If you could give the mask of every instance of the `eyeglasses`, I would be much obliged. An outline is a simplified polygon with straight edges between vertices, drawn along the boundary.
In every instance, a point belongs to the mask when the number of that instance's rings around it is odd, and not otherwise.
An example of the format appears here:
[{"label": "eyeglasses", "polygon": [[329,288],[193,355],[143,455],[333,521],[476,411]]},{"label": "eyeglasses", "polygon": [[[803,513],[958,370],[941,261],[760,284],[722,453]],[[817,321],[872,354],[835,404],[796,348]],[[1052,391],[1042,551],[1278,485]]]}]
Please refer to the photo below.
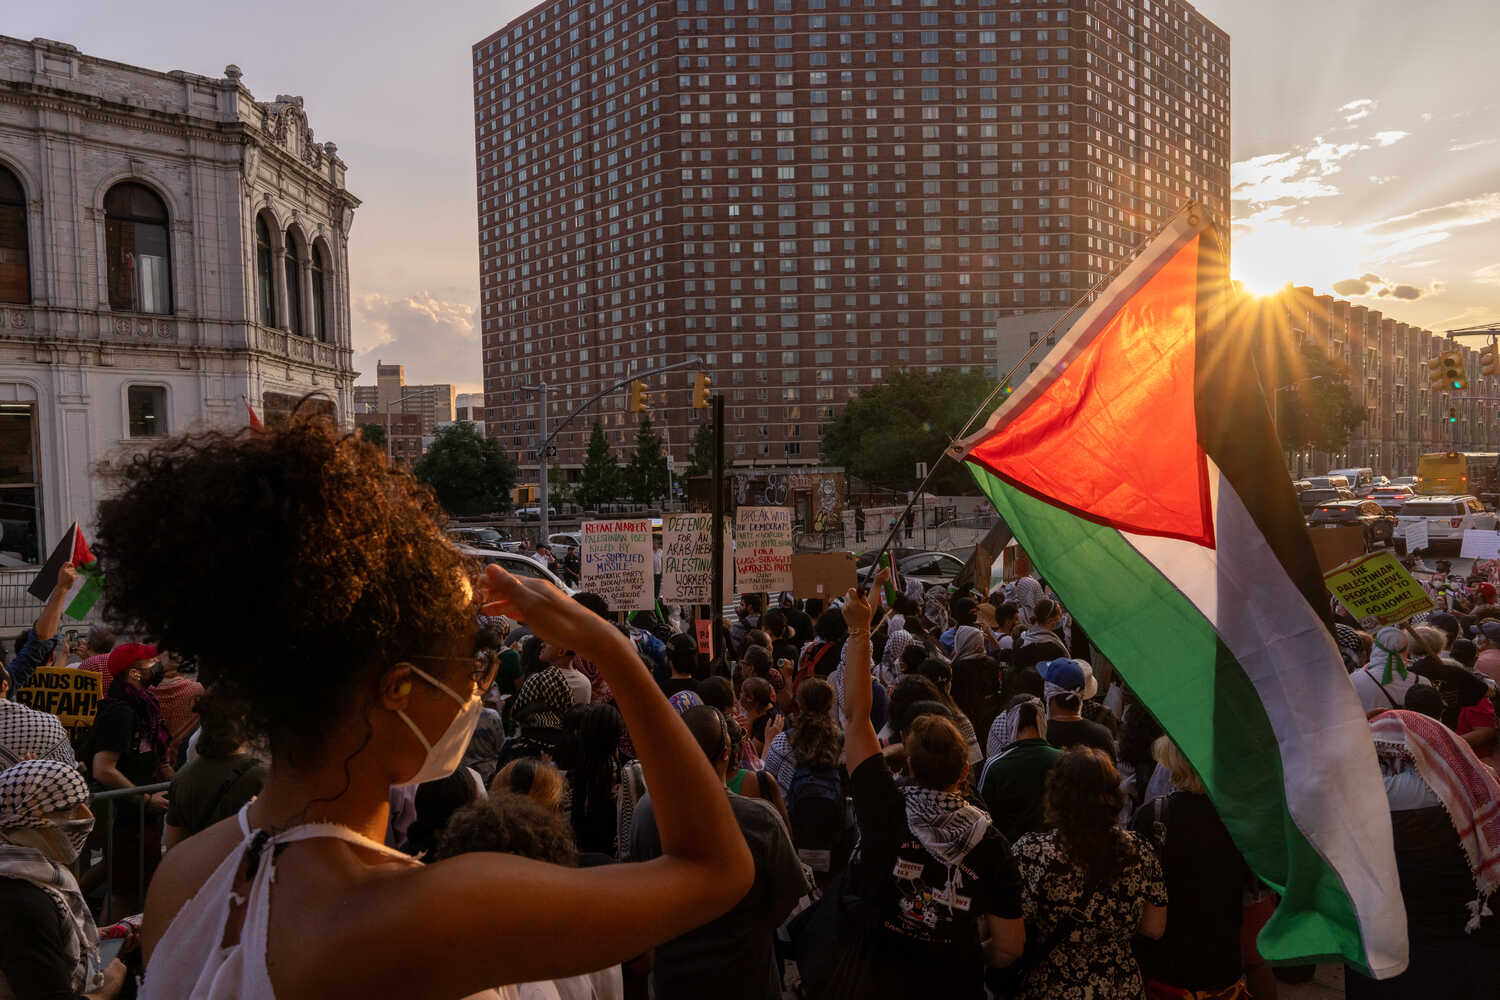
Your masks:
[{"label": "eyeglasses", "polygon": [[[494,682],[497,676],[499,661],[499,651],[490,649],[480,649],[473,654],[470,676],[480,692],[486,691]],[[450,657],[417,655],[411,659],[444,662],[451,662],[462,659],[461,657]]]}]

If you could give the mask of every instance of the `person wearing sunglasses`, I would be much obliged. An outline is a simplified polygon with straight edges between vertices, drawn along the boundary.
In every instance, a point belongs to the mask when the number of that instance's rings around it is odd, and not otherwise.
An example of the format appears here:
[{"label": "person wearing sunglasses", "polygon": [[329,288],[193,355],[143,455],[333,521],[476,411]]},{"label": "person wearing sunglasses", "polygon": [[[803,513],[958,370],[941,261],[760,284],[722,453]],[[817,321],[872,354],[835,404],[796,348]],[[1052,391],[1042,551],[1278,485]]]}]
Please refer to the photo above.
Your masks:
[{"label": "person wearing sunglasses", "polygon": [[[715,773],[623,635],[549,584],[485,568],[486,607],[475,608],[469,563],[442,538],[443,517],[426,486],[390,466],[381,452],[321,419],[295,416],[258,434],[208,432],[170,440],[113,472],[116,488],[99,509],[97,536],[110,565],[104,594],[112,616],[192,657],[246,703],[248,721],[267,741],[273,762],[264,792],[239,813],[184,841],[167,854],[149,890],[142,930],[145,998],[235,998],[246,1000],[379,996],[440,1000],[515,997],[511,984],[555,979],[619,963],[726,912],[752,885],[752,860]],[[433,780],[456,770],[479,716],[482,690],[494,680],[499,657],[475,656],[479,610],[525,624],[533,633],[588,657],[608,679],[653,791],[664,850],[653,862],[578,870],[507,855],[475,852],[423,866],[384,846],[391,786]],[[255,643],[223,643],[219,625],[225,607],[237,608],[257,628]],[[166,510],[182,558],[166,558],[173,544],[161,531]]]}]

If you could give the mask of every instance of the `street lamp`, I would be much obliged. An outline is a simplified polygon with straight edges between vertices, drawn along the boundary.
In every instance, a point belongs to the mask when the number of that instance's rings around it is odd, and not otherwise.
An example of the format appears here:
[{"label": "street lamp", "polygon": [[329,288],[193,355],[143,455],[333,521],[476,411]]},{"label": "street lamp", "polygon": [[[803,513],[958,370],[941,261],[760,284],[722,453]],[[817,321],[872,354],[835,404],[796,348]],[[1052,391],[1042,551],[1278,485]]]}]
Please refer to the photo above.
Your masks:
[{"label": "street lamp", "polygon": [[539,391],[541,395],[541,415],[539,427],[537,452],[539,465],[538,476],[539,531],[538,546],[547,542],[550,527],[549,510],[549,484],[548,451],[550,447],[548,431],[548,394],[549,386],[543,381],[536,385],[522,386],[529,391]]},{"label": "street lamp", "polygon": [[385,405],[385,421],[386,441],[388,462],[392,461],[393,457],[391,426],[390,420],[392,407],[407,400],[430,395],[436,391],[434,388],[428,388],[401,396]]}]

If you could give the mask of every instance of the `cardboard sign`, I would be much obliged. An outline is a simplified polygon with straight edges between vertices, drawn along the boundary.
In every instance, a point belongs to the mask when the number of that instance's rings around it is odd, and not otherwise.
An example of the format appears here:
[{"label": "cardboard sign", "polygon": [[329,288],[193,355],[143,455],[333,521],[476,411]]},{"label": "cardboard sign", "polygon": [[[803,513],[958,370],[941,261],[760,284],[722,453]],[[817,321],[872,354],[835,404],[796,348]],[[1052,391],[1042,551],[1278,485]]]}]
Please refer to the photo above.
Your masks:
[{"label": "cardboard sign", "polygon": [[974,553],[974,589],[986,597],[991,593],[993,572],[993,558],[983,545],[978,545]]},{"label": "cardboard sign", "polygon": [[742,507],[736,510],[735,541],[735,571],[739,593],[780,592],[792,589],[792,510],[786,507]]},{"label": "cardboard sign", "polygon": [[[1500,530],[1464,530],[1460,557],[1491,560],[1500,557]],[[1410,540],[1407,547],[1410,551]]]},{"label": "cardboard sign", "polygon": [[1399,624],[1414,615],[1434,609],[1434,602],[1425,590],[1402,566],[1391,551],[1382,551],[1368,555],[1325,575],[1328,588],[1365,630],[1372,630],[1378,626]]},{"label": "cardboard sign", "polygon": [[1366,551],[1363,527],[1356,525],[1338,525],[1326,527],[1311,528],[1308,532],[1321,573],[1326,574],[1352,560],[1364,555]]},{"label": "cardboard sign", "polygon": [[[710,514],[668,514],[663,517],[662,540],[661,600],[670,604],[712,604],[712,519]],[[731,551],[732,527],[725,517],[724,546],[724,581],[719,603],[723,605],[732,602],[734,573]]]},{"label": "cardboard sign", "polygon": [[652,526],[649,519],[586,521],[582,523],[581,574],[582,589],[598,594],[606,601],[611,611],[650,610],[654,605]]},{"label": "cardboard sign", "polygon": [[695,620],[698,653],[712,658],[713,654],[712,620],[705,618]]},{"label": "cardboard sign", "polygon": [[1406,524],[1402,536],[1404,538],[1407,552],[1413,553],[1429,549],[1429,526],[1427,520],[1423,518]]},{"label": "cardboard sign", "polygon": [[796,598],[822,598],[825,602],[834,597],[843,595],[857,584],[855,556],[848,552],[792,554],[791,567],[793,580],[792,591]]},{"label": "cardboard sign", "polygon": [[38,668],[26,686],[15,691],[13,697],[16,702],[42,712],[55,715],[67,731],[76,753],[86,744],[90,737],[98,705],[102,695],[102,676],[96,672],[66,667],[43,666]]}]

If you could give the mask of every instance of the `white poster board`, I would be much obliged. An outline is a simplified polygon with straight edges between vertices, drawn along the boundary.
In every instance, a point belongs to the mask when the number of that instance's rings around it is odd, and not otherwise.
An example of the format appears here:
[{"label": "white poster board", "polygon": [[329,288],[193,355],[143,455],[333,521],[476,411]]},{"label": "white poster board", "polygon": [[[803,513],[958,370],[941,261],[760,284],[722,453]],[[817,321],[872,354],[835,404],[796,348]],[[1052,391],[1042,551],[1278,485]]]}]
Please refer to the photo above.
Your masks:
[{"label": "white poster board", "polygon": [[739,593],[778,592],[791,590],[793,585],[791,562],[792,550],[792,510],[786,507],[742,507],[737,508],[735,527],[735,571]]},{"label": "white poster board", "polygon": [[1425,550],[1429,547],[1428,523],[1425,518],[1407,523],[1404,527],[1403,537],[1405,542],[1407,552],[1413,553]]},{"label": "white poster board", "polygon": [[601,595],[611,611],[649,610],[654,607],[652,527],[649,519],[586,521],[582,523],[581,574],[582,589]]},{"label": "white poster board", "polygon": [[[668,604],[712,604],[712,515],[707,513],[664,514],[662,536],[662,550],[661,599]],[[724,546],[724,578],[720,606],[732,602],[734,574],[731,544],[732,531],[729,521],[725,517]]]},{"label": "white poster board", "polygon": [[[1500,530],[1464,530],[1460,557],[1489,560],[1500,558]],[[1408,536],[1408,551],[1411,544]]]}]

